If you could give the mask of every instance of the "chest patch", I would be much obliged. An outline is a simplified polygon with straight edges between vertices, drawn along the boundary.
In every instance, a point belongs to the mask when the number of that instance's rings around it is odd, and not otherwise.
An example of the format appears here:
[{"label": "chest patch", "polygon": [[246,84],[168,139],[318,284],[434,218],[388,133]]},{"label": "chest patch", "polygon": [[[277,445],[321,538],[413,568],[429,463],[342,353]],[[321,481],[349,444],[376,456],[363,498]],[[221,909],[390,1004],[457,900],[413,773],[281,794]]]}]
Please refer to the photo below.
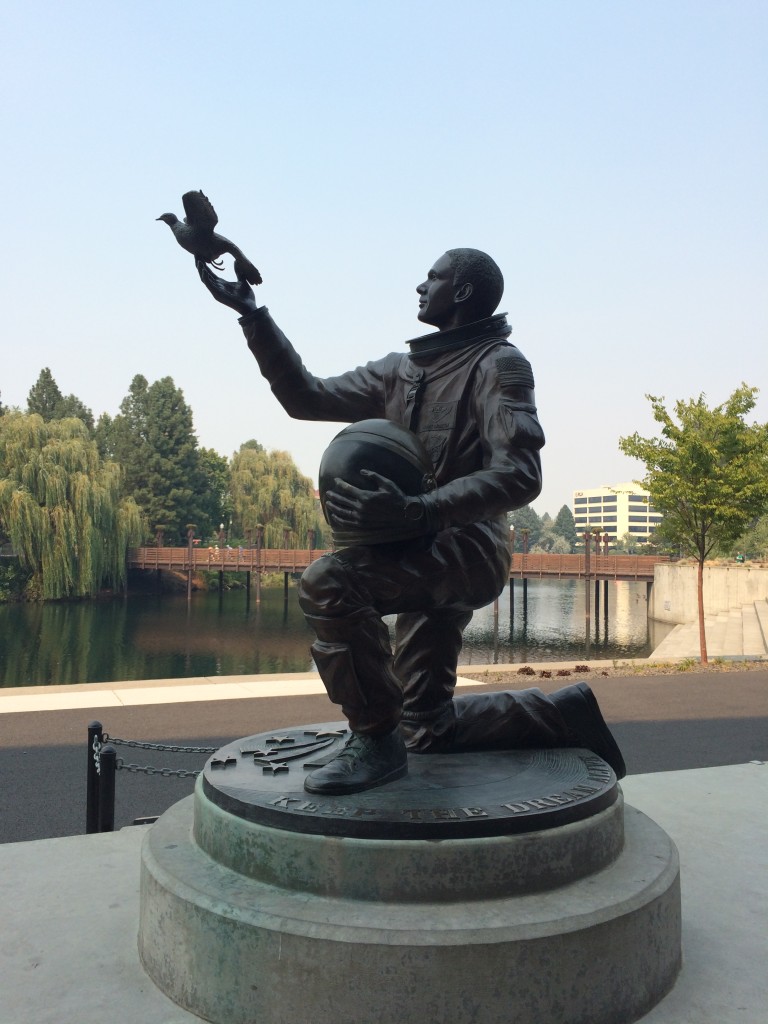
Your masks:
[{"label": "chest patch", "polygon": [[436,471],[442,468],[441,463],[446,447],[449,435],[446,433],[441,434],[431,432],[420,436],[426,450]]},{"label": "chest patch", "polygon": [[419,431],[437,431],[450,430],[455,426],[458,402],[440,402],[427,404],[423,406],[419,420]]}]

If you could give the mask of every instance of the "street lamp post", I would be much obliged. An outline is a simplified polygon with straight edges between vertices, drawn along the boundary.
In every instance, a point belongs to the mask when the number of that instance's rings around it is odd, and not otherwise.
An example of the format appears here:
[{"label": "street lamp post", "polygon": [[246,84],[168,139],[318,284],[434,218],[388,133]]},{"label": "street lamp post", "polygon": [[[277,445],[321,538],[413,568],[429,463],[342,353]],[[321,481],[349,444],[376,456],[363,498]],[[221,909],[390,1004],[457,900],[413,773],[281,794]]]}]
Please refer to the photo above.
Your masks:
[{"label": "street lamp post", "polygon": [[188,560],[187,600],[191,604],[193,564],[193,550],[194,552],[193,542],[196,526],[196,524],[187,524]]}]

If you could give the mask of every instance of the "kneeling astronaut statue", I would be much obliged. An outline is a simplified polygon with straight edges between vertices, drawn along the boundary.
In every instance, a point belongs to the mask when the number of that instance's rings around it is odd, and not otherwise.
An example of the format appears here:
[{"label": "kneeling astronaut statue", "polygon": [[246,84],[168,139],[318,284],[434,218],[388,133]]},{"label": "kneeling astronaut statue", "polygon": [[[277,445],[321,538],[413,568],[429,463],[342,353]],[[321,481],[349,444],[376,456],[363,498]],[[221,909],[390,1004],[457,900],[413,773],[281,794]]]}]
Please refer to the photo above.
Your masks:
[{"label": "kneeling astronaut statue", "polygon": [[[314,377],[246,281],[226,282],[197,259],[199,276],[215,299],[238,312],[247,343],[279,402],[293,418],[350,423],[327,448],[320,469],[321,502],[337,549],[313,562],[302,577],[298,602],[316,635],[311,651],[331,702],[340,705],[352,732],[338,757],[307,775],[304,788],[315,794],[348,794],[380,786],[408,774],[408,756],[472,750],[579,746],[593,750],[622,778],[625,764],[588,685],[580,682],[547,695],[538,689],[454,696],[462,634],[474,611],[494,601],[508,580],[510,561],[506,513],[533,501],[541,490],[540,450],[545,440],[536,412],[533,375],[529,362],[509,340],[511,329],[504,314],[495,313],[503,293],[503,275],[489,255],[474,249],[451,249],[439,257],[417,288],[419,320],[438,329],[407,342],[408,352],[392,353],[336,377]],[[394,652],[383,616],[397,614]]]}]

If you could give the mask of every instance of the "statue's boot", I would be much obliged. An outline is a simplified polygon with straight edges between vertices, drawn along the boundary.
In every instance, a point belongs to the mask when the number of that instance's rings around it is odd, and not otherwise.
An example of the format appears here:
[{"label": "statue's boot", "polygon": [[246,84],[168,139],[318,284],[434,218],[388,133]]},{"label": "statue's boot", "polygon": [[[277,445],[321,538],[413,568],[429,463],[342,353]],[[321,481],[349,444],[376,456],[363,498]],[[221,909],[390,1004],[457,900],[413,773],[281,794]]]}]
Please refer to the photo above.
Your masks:
[{"label": "statue's boot", "polygon": [[549,699],[559,711],[567,724],[570,741],[568,745],[584,747],[592,751],[609,764],[618,779],[622,779],[626,774],[626,766],[620,750],[603,717],[594,694],[589,686],[583,682],[560,689],[549,695]]},{"label": "statue's boot", "polygon": [[365,735],[352,732],[343,749],[332,761],[308,774],[305,779],[304,788],[310,793],[345,794],[358,792],[380,786],[407,775],[407,754],[404,741],[397,726],[389,734],[381,737]]},{"label": "statue's boot", "polygon": [[407,774],[407,756],[405,746],[397,727],[402,713],[402,689],[394,673],[388,629],[379,616],[367,614],[336,618],[306,615],[318,638],[310,648],[331,702],[340,705],[353,733],[346,745],[333,761],[309,774],[305,781],[305,789],[315,793],[353,793],[381,785]]}]

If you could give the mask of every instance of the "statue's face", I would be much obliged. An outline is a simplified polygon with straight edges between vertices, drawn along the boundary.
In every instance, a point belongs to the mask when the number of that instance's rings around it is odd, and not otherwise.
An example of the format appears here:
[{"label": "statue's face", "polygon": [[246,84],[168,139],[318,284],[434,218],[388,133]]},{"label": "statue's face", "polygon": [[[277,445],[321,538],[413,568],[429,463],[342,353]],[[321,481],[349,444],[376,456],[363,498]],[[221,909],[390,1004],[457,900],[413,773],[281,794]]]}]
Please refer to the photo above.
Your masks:
[{"label": "statue's face", "polygon": [[445,253],[434,264],[428,273],[427,279],[416,288],[419,298],[418,320],[444,330],[453,324],[457,309],[456,288],[454,284],[454,272],[449,256]]}]

